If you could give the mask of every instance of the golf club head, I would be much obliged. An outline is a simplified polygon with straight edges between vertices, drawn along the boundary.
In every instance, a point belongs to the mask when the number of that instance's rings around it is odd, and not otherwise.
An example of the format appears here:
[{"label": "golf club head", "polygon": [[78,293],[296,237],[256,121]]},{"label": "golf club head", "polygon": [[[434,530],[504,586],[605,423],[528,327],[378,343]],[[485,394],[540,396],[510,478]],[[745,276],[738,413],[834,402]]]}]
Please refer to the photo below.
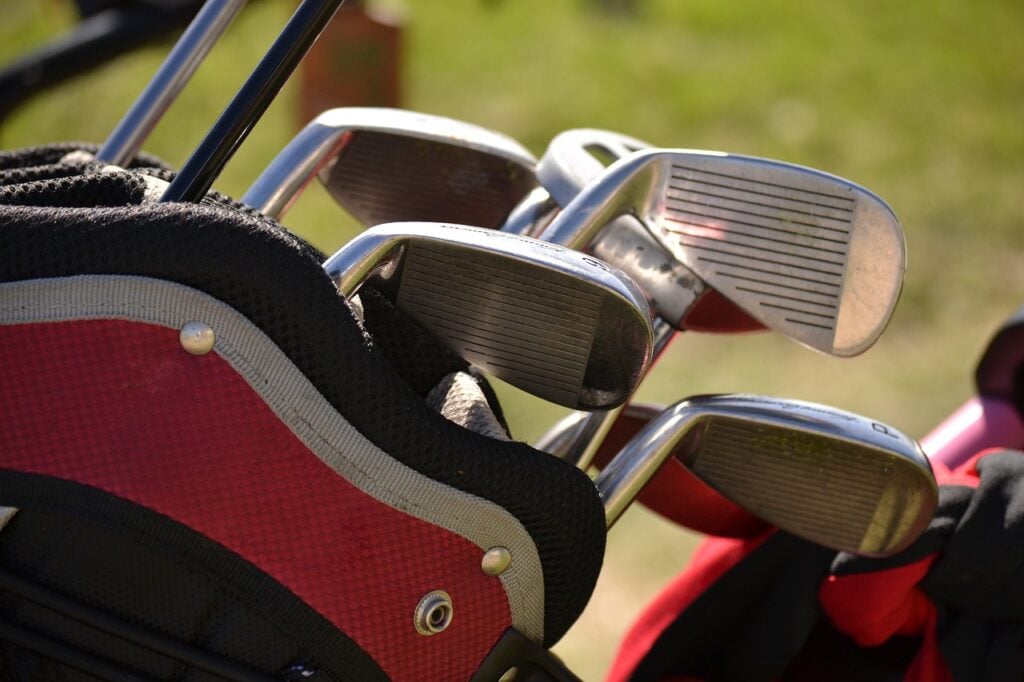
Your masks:
[{"label": "golf club head", "polygon": [[603,498],[610,526],[672,453],[708,485],[757,516],[790,533],[834,549],[870,556],[887,556],[903,550],[926,528],[937,505],[937,487],[929,462],[915,441],[890,427],[858,415],[807,402],[747,395],[697,396],[677,403],[649,422],[606,467],[595,481]]},{"label": "golf club head", "polygon": [[309,123],[269,165],[242,198],[244,203],[278,219],[314,176],[318,176],[335,200],[365,225],[414,220],[461,223],[498,229],[518,202],[537,186],[534,173],[536,159],[515,140],[486,129],[444,117],[390,108],[345,107],[328,110]]},{"label": "golf club head", "polygon": [[[656,314],[675,328],[717,333],[733,333],[764,330],[764,325],[753,319],[713,288],[708,287],[661,245],[633,216],[623,215],[614,219],[586,249],[593,254],[628,273],[646,293]],[[563,208],[591,182],[604,173],[608,165],[637,151],[652,148],[651,144],[617,132],[590,128],[566,130],[555,136],[538,162],[536,174],[541,184]],[[549,218],[543,222],[535,220],[530,231],[514,226],[522,233],[537,237],[550,222]]]},{"label": "golf club head", "polygon": [[807,346],[832,355],[853,356],[869,348],[884,330],[898,298],[905,269],[905,245],[902,229],[890,208],[878,196],[844,179],[807,168],[759,158],[681,149],[641,150],[614,163],[567,206],[543,232],[543,239],[576,248],[592,243],[608,223],[624,213],[638,217],[652,236],[699,280],[718,291],[759,322]]},{"label": "golf club head", "polygon": [[464,359],[508,383],[550,401],[578,409],[607,409],[623,404],[642,378],[651,361],[653,337],[650,311],[642,293],[628,277],[591,256],[525,237],[464,225],[413,222],[387,224],[367,229],[328,259],[324,267],[343,295],[351,297],[370,276],[377,276],[375,283],[398,307],[436,335]]},{"label": "golf club head", "polygon": [[[722,537],[752,538],[771,527],[768,523],[727,499],[697,477],[676,457],[670,456],[636,498],[639,503],[673,523],[700,533]],[[615,455],[653,419],[662,414],[667,408],[662,404],[631,402],[618,414],[595,454],[592,465],[602,470]],[[576,440],[588,413],[577,411],[570,414],[555,424],[533,444],[536,449],[564,459]]]},{"label": "golf club head", "polygon": [[602,174],[610,164],[637,151],[652,148],[649,143],[615,132],[601,129],[581,128],[563,131],[553,138],[536,165],[536,176],[541,185],[560,206],[568,205],[584,187]]}]

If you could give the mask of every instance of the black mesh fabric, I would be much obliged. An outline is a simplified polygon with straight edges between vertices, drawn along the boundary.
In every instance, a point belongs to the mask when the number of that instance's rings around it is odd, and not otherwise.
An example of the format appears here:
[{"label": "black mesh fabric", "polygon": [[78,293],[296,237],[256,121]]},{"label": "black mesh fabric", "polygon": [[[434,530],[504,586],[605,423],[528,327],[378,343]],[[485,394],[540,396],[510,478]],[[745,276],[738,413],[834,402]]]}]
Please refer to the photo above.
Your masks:
[{"label": "black mesh fabric", "polygon": [[[67,142],[50,144],[14,150],[0,151],[0,171],[47,165],[65,165],[60,163],[64,156],[72,152],[83,151],[93,155],[99,148],[99,144],[88,142]],[[158,157],[141,151],[130,164],[128,168],[151,168],[170,169],[169,165]]]},{"label": "black mesh fabric", "polygon": [[[254,672],[277,676],[298,664],[318,673],[309,682],[383,680],[387,676],[358,646],[295,595],[233,553],[176,522],[133,503],[84,485],[43,476],[0,470],[4,503],[20,509],[0,533],[0,571],[60,596],[70,598],[142,632],[154,632]],[[103,629],[95,622],[82,622],[6,589],[0,599],[0,620],[29,632],[40,633],[151,680],[222,680],[160,650],[149,649]],[[18,679],[78,679],[60,664],[6,642],[0,646],[0,664],[5,670],[22,669]]]},{"label": "black mesh fabric", "polygon": [[44,207],[51,206],[54,194],[59,194],[62,199],[62,205],[71,208],[113,207],[141,203],[145,190],[145,183],[140,177],[125,173],[114,174],[106,173],[97,173],[84,176],[67,177],[16,184],[0,187],[0,204],[11,206],[25,206]]},{"label": "black mesh fabric", "polygon": [[[114,208],[68,208],[61,206],[64,188],[54,185],[52,207],[0,206],[0,282],[85,274],[121,274],[159,278],[193,287],[227,303],[259,326],[351,424],[387,453],[426,476],[501,505],[520,520],[537,545],[544,573],[546,646],[557,641],[582,612],[592,592],[603,558],[605,535],[603,507],[590,479],[575,467],[520,443],[495,441],[462,429],[433,412],[395,368],[441,366],[447,362],[429,359],[423,343],[393,344],[388,357],[364,332],[320,266],[323,255],[269,219],[224,205],[165,204],[131,205]],[[36,166],[47,152],[34,150],[25,155]]]},{"label": "black mesh fabric", "polygon": [[464,371],[466,366],[462,359],[443,348],[433,336],[408,317],[400,313],[384,296],[372,289],[366,288],[360,296],[364,312],[365,325],[371,332],[374,343],[396,366],[403,378],[418,395],[425,396],[437,385],[439,378],[455,372]]}]

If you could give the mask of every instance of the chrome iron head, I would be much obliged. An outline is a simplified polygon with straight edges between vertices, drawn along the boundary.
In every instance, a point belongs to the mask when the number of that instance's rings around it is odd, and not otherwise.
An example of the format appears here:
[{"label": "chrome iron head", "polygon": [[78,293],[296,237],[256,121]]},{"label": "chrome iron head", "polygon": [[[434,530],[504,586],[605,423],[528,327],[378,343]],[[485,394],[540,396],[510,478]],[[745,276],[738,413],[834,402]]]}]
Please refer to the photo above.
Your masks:
[{"label": "chrome iron head", "polygon": [[628,277],[590,256],[530,238],[461,225],[412,222],[382,225],[366,230],[333,255],[323,266],[342,294],[349,298],[370,276],[378,276],[379,287],[405,312],[437,335],[466,360],[508,383],[548,400],[574,408],[605,410],[623,403],[634,390],[650,364],[653,339],[650,311],[642,293]]},{"label": "chrome iron head", "polygon": [[627,213],[641,220],[648,233],[694,276],[678,282],[683,289],[692,281],[695,288],[681,293],[680,300],[695,300],[704,286],[713,287],[757,321],[805,345],[833,355],[853,356],[869,348],[883,331],[898,299],[905,269],[905,247],[902,229],[890,208],[874,194],[846,180],[807,168],[758,158],[692,150],[653,149],[639,151],[612,164],[599,178],[582,190],[544,230],[542,239],[574,248],[584,248],[595,242],[608,223]]},{"label": "chrome iron head", "polygon": [[613,131],[586,128],[582,129],[571,129],[561,132],[552,139],[536,166],[536,176],[541,185],[560,206],[567,206],[584,187],[602,174],[609,164],[635,152],[653,147],[648,143]]},{"label": "chrome iron head", "polygon": [[244,203],[272,217],[280,218],[314,176],[319,177],[335,200],[365,225],[414,220],[460,223],[499,228],[513,208],[537,185],[534,175],[535,158],[515,140],[486,129],[444,117],[396,109],[350,107],[328,110],[309,123],[268,166],[241,199]]},{"label": "chrome iron head", "polygon": [[842,551],[872,556],[892,555],[909,545],[928,525],[937,504],[937,486],[927,459],[917,442],[890,427],[854,414],[811,403],[747,395],[698,396],[679,402],[649,422],[615,457],[595,480],[605,505],[607,522],[610,527],[669,457],[673,454],[701,479],[731,501],[784,530],[814,542]]}]

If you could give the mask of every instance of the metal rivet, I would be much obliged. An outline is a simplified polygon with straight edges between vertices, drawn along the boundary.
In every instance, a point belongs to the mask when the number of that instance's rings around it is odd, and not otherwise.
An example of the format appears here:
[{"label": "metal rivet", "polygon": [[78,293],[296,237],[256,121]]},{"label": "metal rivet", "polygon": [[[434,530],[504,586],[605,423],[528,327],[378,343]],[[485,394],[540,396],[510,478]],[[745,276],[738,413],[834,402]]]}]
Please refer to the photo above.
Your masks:
[{"label": "metal rivet", "polygon": [[427,636],[437,634],[448,628],[453,618],[453,607],[451,597],[445,592],[441,590],[436,590],[429,593],[422,598],[416,608],[414,616],[414,624],[418,633]]},{"label": "metal rivet", "polygon": [[213,349],[215,341],[215,335],[213,330],[207,323],[196,321],[190,321],[183,326],[180,331],[179,337],[181,345],[188,353],[195,355],[203,355],[208,353]]},{"label": "metal rivet", "polygon": [[505,547],[498,546],[490,549],[484,554],[481,563],[481,568],[484,573],[489,576],[498,576],[505,572],[511,564],[512,559],[510,551]]},{"label": "metal rivet", "polygon": [[498,682],[511,682],[517,677],[518,673],[518,667],[512,667],[503,674],[498,680]]}]

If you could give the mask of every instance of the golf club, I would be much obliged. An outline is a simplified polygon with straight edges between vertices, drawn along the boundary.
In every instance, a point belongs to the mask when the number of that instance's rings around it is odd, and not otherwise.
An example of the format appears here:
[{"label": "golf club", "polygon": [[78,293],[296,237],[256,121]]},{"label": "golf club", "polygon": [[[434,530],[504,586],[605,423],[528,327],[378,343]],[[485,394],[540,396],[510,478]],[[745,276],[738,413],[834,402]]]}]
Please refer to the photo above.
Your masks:
[{"label": "golf club", "polygon": [[535,188],[534,166],[537,160],[515,140],[480,127],[444,117],[390,108],[346,107],[326,111],[306,126],[275,158],[244,195],[241,201],[274,218],[280,218],[314,176],[318,176],[335,200],[365,225],[412,220],[459,223],[499,228],[515,205]]},{"label": "golf club", "polygon": [[844,179],[803,167],[759,158],[690,150],[653,149],[639,151],[612,164],[602,176],[579,193],[543,232],[544,240],[576,248],[588,248],[610,220],[627,213],[637,216],[651,235],[700,281],[723,293],[753,318],[811,348],[834,355],[851,356],[865,351],[883,331],[898,298],[906,265],[903,232],[891,209],[874,194]]},{"label": "golf club", "polygon": [[888,426],[854,414],[811,403],[749,395],[698,396],[681,401],[650,421],[612,460],[595,481],[605,505],[607,523],[610,528],[671,454],[677,456],[694,474],[730,500],[781,529],[830,548],[870,556],[887,556],[901,551],[921,533],[931,519],[937,503],[937,486],[928,461],[917,442]]},{"label": "golf club", "polygon": [[552,402],[579,409],[606,409],[623,404],[639,383],[651,360],[652,338],[650,311],[644,295],[628,277],[588,255],[533,239],[470,226],[415,222],[374,226],[354,238],[326,261],[323,267],[345,297],[351,297],[370,276],[378,275],[375,285],[393,300],[398,308],[436,334],[464,359],[506,382]]}]

